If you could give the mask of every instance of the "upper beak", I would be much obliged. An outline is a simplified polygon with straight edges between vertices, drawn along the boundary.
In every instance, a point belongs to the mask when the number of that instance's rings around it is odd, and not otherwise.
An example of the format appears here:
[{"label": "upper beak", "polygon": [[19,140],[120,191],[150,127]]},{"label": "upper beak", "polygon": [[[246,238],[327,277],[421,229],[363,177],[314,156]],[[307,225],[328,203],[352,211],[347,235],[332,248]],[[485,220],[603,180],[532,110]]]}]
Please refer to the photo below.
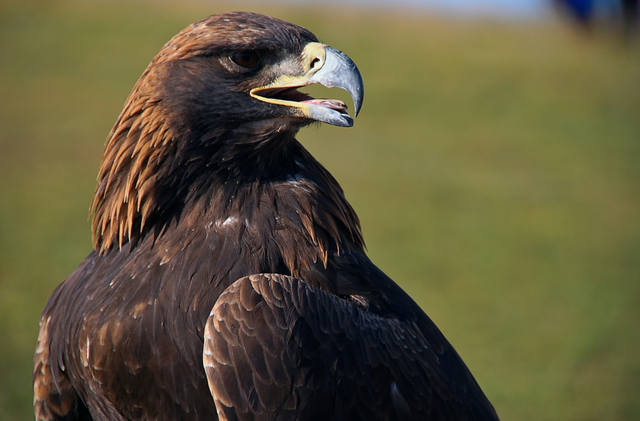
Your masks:
[{"label": "upper beak", "polygon": [[361,109],[364,97],[364,87],[362,77],[355,63],[345,54],[340,51],[323,44],[313,42],[306,45],[302,55],[302,65],[305,73],[301,76],[282,75],[266,86],[255,88],[250,91],[251,96],[265,102],[291,107],[295,110],[293,115],[342,127],[351,127],[354,119],[346,113],[347,106],[344,102],[334,99],[317,99],[298,91],[297,88],[317,83],[329,88],[340,88],[349,92],[353,100],[356,117]]}]

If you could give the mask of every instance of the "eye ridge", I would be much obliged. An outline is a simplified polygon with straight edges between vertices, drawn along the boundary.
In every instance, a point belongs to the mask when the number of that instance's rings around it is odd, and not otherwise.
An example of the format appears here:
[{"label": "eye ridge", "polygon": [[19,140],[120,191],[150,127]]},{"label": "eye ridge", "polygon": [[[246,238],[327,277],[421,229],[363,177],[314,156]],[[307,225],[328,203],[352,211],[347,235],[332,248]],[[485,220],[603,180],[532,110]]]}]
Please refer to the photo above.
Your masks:
[{"label": "eye ridge", "polygon": [[256,51],[241,51],[232,53],[229,57],[232,62],[241,67],[248,69],[253,69],[259,64],[260,60],[260,54]]}]

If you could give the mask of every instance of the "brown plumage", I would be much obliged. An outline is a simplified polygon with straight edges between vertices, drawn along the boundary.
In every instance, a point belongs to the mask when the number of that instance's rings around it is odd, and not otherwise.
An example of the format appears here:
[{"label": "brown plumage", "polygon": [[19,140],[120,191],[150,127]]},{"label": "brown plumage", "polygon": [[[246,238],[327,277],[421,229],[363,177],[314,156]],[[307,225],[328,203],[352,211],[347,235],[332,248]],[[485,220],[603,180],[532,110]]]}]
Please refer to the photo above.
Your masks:
[{"label": "brown plumage", "polygon": [[237,12],[208,17],[183,30],[165,45],[137,82],[108,138],[92,206],[95,251],[55,290],[43,312],[34,365],[34,405],[37,420],[202,420],[207,419],[278,420],[398,420],[403,419],[464,420],[496,420],[496,414],[459,356],[415,302],[366,258],[359,221],[336,180],[294,139],[299,128],[316,121],[342,126],[353,124],[342,101],[312,98],[295,89],[313,83],[346,89],[352,94],[357,113],[362,103],[363,87],[358,69],[346,55],[322,44],[306,29],[262,15]]}]

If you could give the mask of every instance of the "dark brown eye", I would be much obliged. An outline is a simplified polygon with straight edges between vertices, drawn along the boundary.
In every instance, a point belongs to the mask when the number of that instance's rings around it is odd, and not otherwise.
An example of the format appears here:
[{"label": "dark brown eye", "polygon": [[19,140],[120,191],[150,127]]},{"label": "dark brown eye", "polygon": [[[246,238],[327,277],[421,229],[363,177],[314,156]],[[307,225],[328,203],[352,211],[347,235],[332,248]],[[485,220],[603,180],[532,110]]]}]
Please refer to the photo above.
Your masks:
[{"label": "dark brown eye", "polygon": [[232,61],[236,64],[242,67],[249,69],[254,68],[258,64],[260,60],[260,54],[256,51],[243,51],[241,52],[237,52],[233,53],[229,56]]}]

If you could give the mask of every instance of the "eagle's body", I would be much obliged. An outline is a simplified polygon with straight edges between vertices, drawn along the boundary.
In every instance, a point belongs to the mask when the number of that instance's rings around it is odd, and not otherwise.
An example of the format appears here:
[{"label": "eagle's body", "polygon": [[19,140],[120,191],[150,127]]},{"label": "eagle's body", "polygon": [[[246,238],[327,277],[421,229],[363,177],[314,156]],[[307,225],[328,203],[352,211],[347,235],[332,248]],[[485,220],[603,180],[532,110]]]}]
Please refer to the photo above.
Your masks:
[{"label": "eagle's body", "polygon": [[459,356],[415,302],[366,258],[359,222],[337,182],[294,138],[299,128],[316,120],[344,126],[351,122],[340,101],[313,99],[290,88],[316,82],[351,90],[358,110],[362,100],[356,67],[344,54],[322,45],[305,29],[257,14],[231,13],[207,18],[184,30],[167,44],[138,81],[108,139],[93,205],[96,250],[56,289],[43,312],[34,368],[34,401],[37,420],[131,420],[296,419],[305,420],[498,419],[494,411]]}]

